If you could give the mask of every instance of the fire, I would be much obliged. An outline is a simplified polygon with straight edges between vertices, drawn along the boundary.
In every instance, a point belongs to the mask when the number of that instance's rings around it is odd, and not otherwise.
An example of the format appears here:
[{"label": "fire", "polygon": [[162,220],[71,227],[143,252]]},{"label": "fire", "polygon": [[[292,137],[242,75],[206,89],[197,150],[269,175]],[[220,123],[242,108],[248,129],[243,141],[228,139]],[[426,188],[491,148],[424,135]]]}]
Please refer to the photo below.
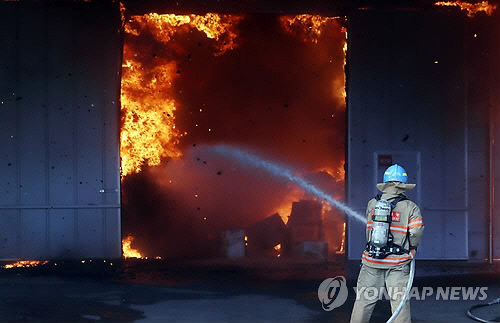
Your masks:
[{"label": "fire", "polygon": [[[278,213],[282,219],[285,224],[287,224],[291,213],[292,209],[293,202],[299,201],[306,198],[306,194],[302,189],[296,188],[285,196],[279,206],[274,209],[272,213]],[[325,172],[329,174],[337,183],[345,181],[345,168],[344,170],[345,161],[342,161],[337,168],[326,167],[322,167],[314,171],[317,172]],[[323,207],[323,212],[326,212],[332,209],[329,203],[325,201],[322,201]],[[343,196],[335,196],[335,198],[340,198]]]},{"label": "fire", "polygon": [[17,262],[10,264],[5,265],[4,268],[8,269],[15,268],[31,267],[35,267],[41,265],[47,264],[49,262],[47,261],[17,261]]},{"label": "fire", "polygon": [[290,16],[281,16],[280,21],[282,26],[287,32],[292,33],[297,33],[304,34],[304,41],[310,41],[314,43],[317,43],[324,29],[328,23],[340,18],[341,17],[325,17],[317,15],[303,14],[302,15]]},{"label": "fire", "polygon": [[340,249],[335,253],[340,254],[344,254],[345,252],[345,243],[346,227],[346,222],[344,222],[343,227],[343,231],[341,244]]},{"label": "fire", "polygon": [[456,6],[463,10],[467,11],[467,16],[472,17],[476,14],[480,12],[485,12],[490,17],[497,8],[497,4],[491,4],[487,1],[481,1],[477,3],[471,3],[464,1],[458,0],[456,1],[440,1],[435,3],[435,5],[440,6]]},{"label": "fire", "polygon": [[121,1],[120,4],[120,11],[122,27],[126,26],[125,25],[125,16],[126,10],[125,6]]},{"label": "fire", "polygon": [[275,210],[275,212],[279,214],[285,224],[289,223],[288,222],[288,218],[291,213],[292,207],[292,202],[288,201],[287,201]]},{"label": "fire", "polygon": [[138,37],[142,32],[146,31],[150,32],[157,41],[164,43],[170,41],[173,35],[181,28],[193,28],[205,34],[207,38],[214,39],[221,42],[216,42],[216,47],[218,51],[215,55],[220,55],[227,51],[237,47],[235,40],[237,36],[236,26],[244,17],[237,15],[221,15],[212,13],[208,13],[204,16],[196,15],[184,15],[166,14],[160,15],[155,13],[151,13],[141,16],[136,16],[125,25],[125,32]]},{"label": "fire", "polygon": [[347,98],[346,85],[346,73],[345,73],[347,65],[347,60],[348,40],[348,33],[346,28],[342,28],[343,33],[344,31],[345,38],[343,46],[344,61],[344,65],[343,84],[341,88],[341,94],[340,96],[344,99],[344,103],[343,106],[346,107],[345,100]]},{"label": "fire", "polygon": [[340,164],[337,168],[333,169],[329,167],[323,167],[317,170],[317,172],[324,172],[328,173],[331,177],[335,178],[335,181],[338,182],[343,182],[345,179],[345,170],[344,165],[345,167],[345,161],[342,161],[341,166]]},{"label": "fire", "polygon": [[287,224],[289,219],[290,214],[291,214],[293,202],[299,201],[303,199],[305,195],[304,191],[300,189],[296,188],[294,188],[294,190],[287,194],[283,199],[279,206],[274,209],[272,213],[278,213],[282,219],[285,224]]},{"label": "fire", "polygon": [[134,239],[134,237],[130,235],[129,236],[124,239],[123,238],[122,245],[123,257],[126,258],[144,258],[141,253],[137,250],[132,248],[131,245]]},{"label": "fire", "polygon": [[[281,26],[289,33],[302,35],[305,41],[310,41],[316,44],[318,41],[324,29],[327,28],[328,24],[338,19],[345,19],[345,17],[325,17],[316,15],[302,14],[303,15],[289,16],[284,16],[280,17]],[[333,81],[333,98],[342,100],[345,108],[345,100],[347,96],[345,85],[346,84],[345,73],[343,78],[335,79]],[[347,29],[342,26],[342,32],[345,36],[345,40],[343,44],[344,62],[344,70],[346,65],[347,41]]]},{"label": "fire", "polygon": [[[177,147],[181,137],[188,134],[176,129],[175,120],[176,105],[173,84],[179,75],[177,63],[172,59],[163,55],[153,56],[154,61],[151,65],[151,53],[144,53],[140,50],[134,49],[129,43],[125,41],[123,55],[121,93],[121,111],[122,125],[120,141],[121,145],[121,169],[122,177],[134,173],[140,172],[144,164],[151,166],[159,165],[162,159],[182,157],[182,151]],[[126,37],[137,38],[144,34],[150,34],[158,43],[167,44],[177,32],[187,32],[193,28],[205,34],[207,38],[215,40],[216,55],[220,55],[237,47],[235,40],[237,36],[236,25],[243,17],[232,15],[219,15],[210,13],[203,16],[193,15],[175,15],[171,14],[161,15],[153,13],[142,16],[133,16],[124,26]]]},{"label": "fire", "polygon": [[141,171],[142,164],[146,163],[150,166],[158,165],[162,159],[167,157],[174,158],[180,157],[181,153],[177,147],[180,134],[175,128],[174,113],[176,109],[174,101],[162,97],[162,88],[170,88],[175,74],[175,64],[160,65],[148,72],[144,71],[140,62],[127,59],[131,54],[127,46],[124,46],[124,58],[121,101],[122,120],[123,124],[121,132],[121,166],[122,176]]},{"label": "fire", "polygon": [[281,255],[281,244],[279,244],[273,247],[273,248],[277,253],[276,257],[280,257]]},{"label": "fire", "polygon": [[[153,13],[141,16],[125,17],[123,29],[125,39],[123,52],[121,98],[121,164],[122,178],[130,174],[139,173],[145,166],[156,166],[169,160],[182,158],[187,141],[186,134],[195,138],[197,134],[188,127],[185,115],[191,111],[207,113],[204,105],[188,106],[179,94],[181,86],[192,75],[182,69],[187,62],[177,58],[181,56],[188,61],[192,51],[184,48],[185,42],[194,40],[194,47],[200,39],[204,47],[214,51],[209,54],[219,56],[238,46],[238,34],[237,25],[243,17],[239,16],[208,14],[204,15],[161,15]],[[343,42],[343,35],[338,34],[338,21],[334,18],[306,15],[292,17],[280,17],[280,23],[277,27],[299,35],[296,40],[300,43],[304,34],[305,47],[319,52],[330,35],[329,27],[335,27],[335,51],[328,51],[328,57],[337,63],[334,73],[325,73],[325,88],[328,96],[332,96],[331,79],[334,79],[333,96],[344,104],[325,106],[325,117],[330,116],[329,107],[336,107],[342,119],[345,108],[345,74],[341,78],[342,48],[344,55],[344,63],[347,46],[347,40]],[[286,224],[294,202],[305,198],[306,193],[298,189],[285,195],[272,205],[266,204],[266,211],[275,208]],[[330,179],[324,173],[326,181],[340,187],[336,182],[343,180],[344,172],[336,162],[316,164],[308,169],[308,173],[318,166],[332,164],[328,172],[334,178]],[[131,248],[134,237],[129,236],[123,240],[123,258],[145,258],[139,251]],[[217,125],[209,124],[211,130],[217,129]],[[342,222],[337,226],[340,237]],[[246,236],[244,244],[249,244]],[[215,57],[222,60],[226,57]],[[143,238],[134,234],[137,239]],[[347,38],[346,30],[342,30]],[[186,92],[184,96],[193,94]]]}]

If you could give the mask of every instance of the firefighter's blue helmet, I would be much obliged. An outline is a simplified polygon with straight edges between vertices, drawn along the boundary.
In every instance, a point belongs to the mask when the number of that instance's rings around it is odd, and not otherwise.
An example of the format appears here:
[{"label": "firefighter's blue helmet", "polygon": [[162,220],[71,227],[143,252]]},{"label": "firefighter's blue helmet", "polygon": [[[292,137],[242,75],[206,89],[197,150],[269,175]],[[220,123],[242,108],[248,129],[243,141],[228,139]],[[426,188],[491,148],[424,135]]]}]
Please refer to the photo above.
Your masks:
[{"label": "firefighter's blue helmet", "polygon": [[384,184],[385,182],[394,181],[398,181],[403,183],[407,183],[408,176],[405,170],[402,166],[395,164],[389,167],[388,167],[384,174],[384,179],[383,177]]}]

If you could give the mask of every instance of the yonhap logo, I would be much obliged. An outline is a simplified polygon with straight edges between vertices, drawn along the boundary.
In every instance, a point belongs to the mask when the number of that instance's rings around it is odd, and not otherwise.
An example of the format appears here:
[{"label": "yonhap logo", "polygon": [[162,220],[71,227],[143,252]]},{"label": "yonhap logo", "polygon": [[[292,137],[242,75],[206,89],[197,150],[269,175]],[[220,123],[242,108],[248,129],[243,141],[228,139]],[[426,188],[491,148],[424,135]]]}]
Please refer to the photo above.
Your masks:
[{"label": "yonhap logo", "polygon": [[318,297],[322,305],[323,310],[330,311],[344,304],[347,299],[348,295],[348,290],[346,284],[346,280],[344,276],[337,276],[337,277],[325,279],[320,285],[318,289]]}]

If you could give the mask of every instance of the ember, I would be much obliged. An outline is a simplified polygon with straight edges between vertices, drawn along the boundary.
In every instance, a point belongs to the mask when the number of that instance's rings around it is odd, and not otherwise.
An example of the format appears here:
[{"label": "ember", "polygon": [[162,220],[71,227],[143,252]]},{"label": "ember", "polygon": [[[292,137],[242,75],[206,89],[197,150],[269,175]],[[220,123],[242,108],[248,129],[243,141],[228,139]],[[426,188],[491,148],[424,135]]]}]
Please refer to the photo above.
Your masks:
[{"label": "ember", "polygon": [[274,247],[273,248],[276,252],[276,257],[280,257],[281,255],[281,244],[279,244]]},{"label": "ember", "polygon": [[47,261],[17,261],[17,262],[10,264],[4,265],[4,268],[9,269],[15,268],[19,268],[34,267],[47,264],[49,262]]}]

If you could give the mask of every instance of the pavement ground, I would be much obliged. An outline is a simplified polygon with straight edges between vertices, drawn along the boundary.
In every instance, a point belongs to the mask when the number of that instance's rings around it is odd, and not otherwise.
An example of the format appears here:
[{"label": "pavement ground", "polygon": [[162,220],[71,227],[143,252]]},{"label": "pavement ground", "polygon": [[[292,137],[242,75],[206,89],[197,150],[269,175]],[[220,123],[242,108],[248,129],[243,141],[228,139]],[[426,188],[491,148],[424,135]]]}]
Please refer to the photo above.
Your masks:
[{"label": "pavement ground", "polygon": [[[211,268],[165,265],[161,267],[137,264],[127,269],[127,265],[113,266],[93,265],[84,268],[80,265],[61,266],[55,271],[52,263],[39,268],[23,268],[0,271],[0,322],[209,322],[242,322],[320,322],[343,323],[348,322],[355,297],[353,290],[355,279],[348,280],[349,296],[345,304],[329,312],[323,310],[317,295],[317,291],[322,279],[276,279],[276,272],[268,275],[274,279],[263,279],[262,275],[256,277],[251,271],[231,267]],[[414,298],[411,302],[413,323],[466,323],[475,322],[465,315],[465,311],[472,305],[490,301],[500,296],[500,277],[496,274],[476,272],[465,275],[448,275],[417,277],[414,285],[420,290],[424,287],[487,287],[487,300],[439,300],[433,295],[420,300]],[[389,301],[383,300],[377,303],[371,323],[384,323],[390,316]],[[498,320],[499,304],[474,312],[484,318]]]}]

